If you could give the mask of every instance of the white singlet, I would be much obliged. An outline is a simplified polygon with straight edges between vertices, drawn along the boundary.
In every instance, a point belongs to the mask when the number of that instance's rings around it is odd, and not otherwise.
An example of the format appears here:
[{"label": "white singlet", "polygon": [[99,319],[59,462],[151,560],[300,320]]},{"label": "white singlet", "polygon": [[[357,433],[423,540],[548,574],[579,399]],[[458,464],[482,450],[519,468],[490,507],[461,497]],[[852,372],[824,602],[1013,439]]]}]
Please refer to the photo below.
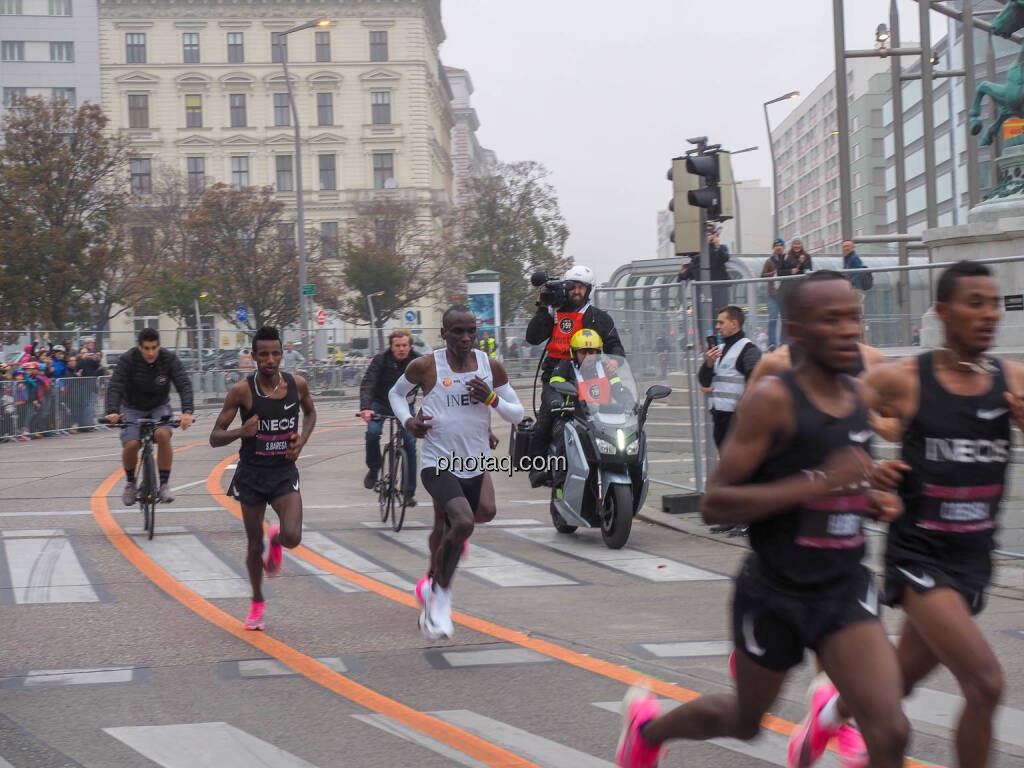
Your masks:
[{"label": "white singlet", "polygon": [[[489,456],[490,406],[470,400],[468,383],[477,375],[493,389],[492,373],[487,355],[479,349],[473,350],[477,364],[476,370],[462,373],[453,372],[447,362],[446,347],[433,352],[436,368],[436,383],[421,401],[422,414],[434,417],[427,423],[431,426],[423,440],[421,451],[421,468],[435,467],[439,457],[472,457]],[[482,470],[470,472],[461,469],[458,464],[453,464],[452,474],[464,479],[482,474]]]}]

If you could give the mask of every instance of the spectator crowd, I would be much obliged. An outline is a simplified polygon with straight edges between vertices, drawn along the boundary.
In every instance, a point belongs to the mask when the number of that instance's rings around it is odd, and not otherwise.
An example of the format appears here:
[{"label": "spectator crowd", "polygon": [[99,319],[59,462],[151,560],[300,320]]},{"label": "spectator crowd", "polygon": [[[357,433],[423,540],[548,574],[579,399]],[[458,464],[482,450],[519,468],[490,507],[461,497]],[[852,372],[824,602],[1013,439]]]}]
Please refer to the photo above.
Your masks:
[{"label": "spectator crowd", "polygon": [[47,333],[25,347],[17,363],[0,363],[0,440],[27,440],[59,434],[73,433],[96,424],[96,405],[102,377],[108,373],[103,365],[101,353],[95,349],[95,340],[88,337],[82,339],[80,347],[76,348],[71,338],[52,344]]}]

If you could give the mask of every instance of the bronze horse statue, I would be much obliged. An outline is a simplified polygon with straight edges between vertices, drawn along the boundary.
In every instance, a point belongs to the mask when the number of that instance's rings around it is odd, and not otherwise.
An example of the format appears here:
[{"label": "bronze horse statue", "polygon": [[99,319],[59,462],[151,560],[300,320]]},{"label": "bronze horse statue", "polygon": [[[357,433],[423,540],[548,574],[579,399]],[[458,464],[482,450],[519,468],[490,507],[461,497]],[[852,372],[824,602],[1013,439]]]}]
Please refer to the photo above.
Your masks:
[{"label": "bronze horse statue", "polygon": [[[989,96],[998,108],[998,114],[993,122],[985,131],[980,141],[982,146],[991,144],[1005,120],[1012,117],[1024,117],[1024,45],[1018,58],[1008,71],[1006,84],[1001,84],[984,81],[978,85],[973,103],[968,113],[970,120],[970,130],[973,135],[980,133],[983,127],[983,122],[980,118],[982,101],[985,95]],[[992,22],[992,33],[1008,38],[1024,26],[1024,0],[1010,0]],[[968,62],[966,66],[972,66],[974,62]]]}]

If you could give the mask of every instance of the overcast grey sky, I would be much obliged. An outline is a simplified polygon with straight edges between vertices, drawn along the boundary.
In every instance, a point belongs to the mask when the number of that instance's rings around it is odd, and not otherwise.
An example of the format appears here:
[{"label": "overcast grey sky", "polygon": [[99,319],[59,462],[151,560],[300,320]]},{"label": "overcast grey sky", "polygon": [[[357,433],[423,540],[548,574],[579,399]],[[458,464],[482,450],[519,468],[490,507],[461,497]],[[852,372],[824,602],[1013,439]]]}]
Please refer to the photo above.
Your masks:
[{"label": "overcast grey sky", "polygon": [[[685,138],[701,135],[732,150],[757,145],[761,149],[734,158],[736,178],[770,180],[771,174],[762,103],[793,89],[808,94],[833,68],[832,3],[827,0],[635,0],[631,3],[602,0],[441,0],[447,39],[440,50],[444,64],[469,70],[474,86],[473,102],[481,122],[478,138],[504,161],[537,160],[548,167],[571,233],[567,250],[578,262],[592,266],[603,281],[619,264],[656,255],[656,211],[666,208],[672,189],[665,176],[671,158],[689,148]],[[846,0],[847,48],[872,48],[877,23],[888,20],[889,0]],[[917,40],[918,6],[912,0],[899,0],[904,40]],[[933,40],[946,32],[946,17],[932,13]],[[786,117],[790,103],[770,106],[773,126]]]}]

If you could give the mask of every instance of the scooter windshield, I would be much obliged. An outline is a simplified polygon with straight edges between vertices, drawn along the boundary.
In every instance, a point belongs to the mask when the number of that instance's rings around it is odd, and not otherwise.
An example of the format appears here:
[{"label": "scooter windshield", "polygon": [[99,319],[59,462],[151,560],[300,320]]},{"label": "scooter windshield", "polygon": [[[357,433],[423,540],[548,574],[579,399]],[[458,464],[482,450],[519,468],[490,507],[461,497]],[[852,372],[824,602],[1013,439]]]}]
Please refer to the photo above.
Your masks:
[{"label": "scooter windshield", "polygon": [[637,403],[637,383],[625,358],[613,355],[590,355],[584,360],[584,364],[576,369],[579,403],[586,408],[589,416],[598,418],[606,424],[623,424],[635,416]]}]

